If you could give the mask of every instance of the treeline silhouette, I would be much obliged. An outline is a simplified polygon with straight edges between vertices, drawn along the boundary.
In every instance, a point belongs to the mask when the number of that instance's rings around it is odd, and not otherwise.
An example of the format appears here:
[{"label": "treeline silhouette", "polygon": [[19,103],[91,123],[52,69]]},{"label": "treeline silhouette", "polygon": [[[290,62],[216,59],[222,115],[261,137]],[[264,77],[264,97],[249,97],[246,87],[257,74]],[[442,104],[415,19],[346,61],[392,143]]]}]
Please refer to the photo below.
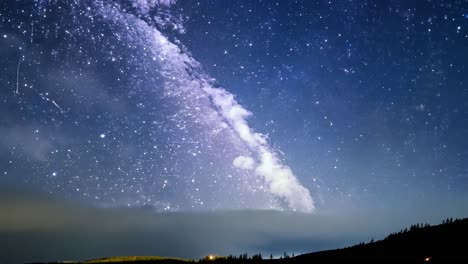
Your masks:
[{"label": "treeline silhouette", "polygon": [[243,254],[238,255],[240,256],[232,255],[232,254],[226,257],[220,256],[213,256],[209,255],[204,258],[201,259],[197,262],[204,263],[241,263],[245,261],[246,262],[261,262],[263,261],[263,257],[261,253],[256,254],[249,257],[247,252]]},{"label": "treeline silhouette", "polygon": [[[264,262],[270,260],[275,260],[272,254],[270,254],[268,258],[264,258],[261,253],[255,254],[251,256],[250,256],[246,253],[242,254],[238,255],[240,256],[232,255],[232,254],[226,257],[220,256],[206,256],[206,257],[199,260],[198,262],[203,263],[244,263],[242,262],[251,263],[255,263]],[[296,256],[294,254],[293,252],[291,256],[286,252],[284,252],[282,256],[279,257],[279,260],[292,258]]]},{"label": "treeline silhouette", "polygon": [[[432,226],[428,223],[417,223],[419,224],[411,225],[409,229],[407,228],[403,229],[396,233],[392,233],[386,237],[385,238],[384,240],[387,240],[392,239],[399,236],[404,235],[410,232],[414,232],[417,230],[426,230],[430,228]],[[448,219],[443,220],[441,224],[442,225],[451,224],[453,223],[462,221],[464,219],[460,219],[456,218],[457,219],[450,218],[446,218]]]},{"label": "treeline silhouette", "polygon": [[290,256],[285,252],[280,258],[273,259],[272,255],[268,258],[263,258],[261,254],[257,254],[250,257],[245,253],[239,256],[235,256],[208,258],[201,259],[199,262],[207,264],[212,263],[220,264],[229,263],[256,263],[265,262],[278,264],[301,263],[333,263],[338,262],[367,263],[371,262],[376,263],[451,263],[455,262],[464,263],[468,263],[468,218],[462,219],[446,218],[441,224],[432,226],[428,223],[418,223],[394,233],[390,234],[382,240],[375,242],[373,238],[368,243],[362,242],[352,246],[341,249],[330,250],[305,254],[294,257],[294,255]]},{"label": "treeline silhouette", "polygon": [[[392,233],[387,236],[382,240],[385,241],[393,239],[403,237],[410,232],[421,232],[416,230],[426,230],[433,226],[428,223],[419,223],[417,224],[412,225],[408,228],[401,229],[399,232]],[[458,222],[465,220],[466,219],[462,219],[456,218],[457,219],[450,218],[446,218],[448,219],[443,220],[441,224],[438,226],[443,225],[450,224]],[[362,242],[348,248],[353,248],[365,245],[367,244],[364,242]],[[373,243],[375,239],[370,239],[372,240],[368,243]]]}]

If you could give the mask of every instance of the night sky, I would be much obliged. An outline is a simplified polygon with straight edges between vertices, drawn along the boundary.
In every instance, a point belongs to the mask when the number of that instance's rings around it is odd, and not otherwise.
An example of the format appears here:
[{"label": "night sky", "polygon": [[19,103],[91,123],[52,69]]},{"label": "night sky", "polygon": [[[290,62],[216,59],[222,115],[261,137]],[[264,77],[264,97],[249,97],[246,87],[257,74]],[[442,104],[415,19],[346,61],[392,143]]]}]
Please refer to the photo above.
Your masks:
[{"label": "night sky", "polygon": [[339,215],[356,210],[370,214],[377,209],[383,216],[392,214],[392,209],[406,210],[408,219],[419,218],[414,208],[422,208],[430,212],[424,219],[430,221],[468,213],[468,2],[463,0],[441,1],[372,1],[358,0],[336,1],[203,1],[141,0],[91,1],[3,0],[0,4],[0,185],[46,193],[55,199],[101,208],[149,208],[157,212],[210,212],[222,210],[268,209],[306,213]]}]

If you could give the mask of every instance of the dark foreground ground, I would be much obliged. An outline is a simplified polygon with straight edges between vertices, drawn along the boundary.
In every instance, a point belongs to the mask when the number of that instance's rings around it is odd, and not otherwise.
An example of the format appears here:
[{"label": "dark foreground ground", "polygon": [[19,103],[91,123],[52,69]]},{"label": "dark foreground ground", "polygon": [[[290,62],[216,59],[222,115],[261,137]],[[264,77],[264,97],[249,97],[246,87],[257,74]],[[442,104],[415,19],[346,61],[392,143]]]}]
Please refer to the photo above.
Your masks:
[{"label": "dark foreground ground", "polygon": [[392,234],[383,240],[361,244],[346,248],[305,254],[294,257],[286,257],[279,259],[264,259],[259,255],[248,257],[246,255],[223,257],[209,257],[196,261],[191,261],[179,259],[170,259],[158,257],[122,257],[80,262],[84,263],[143,263],[147,264],[151,263],[166,264],[185,264],[191,262],[225,264],[250,263],[248,264],[261,263],[279,264],[300,263],[342,263],[346,262],[351,263],[468,263],[468,218],[457,220],[447,219],[442,224],[435,226],[430,226],[427,224],[422,224],[414,225],[408,229]]},{"label": "dark foreground ground", "polygon": [[398,263],[451,263],[455,262],[464,263],[468,263],[468,219],[458,220],[447,219],[443,224],[435,226],[424,225],[422,224],[413,226],[408,230],[406,229],[394,234],[389,235],[386,239],[379,241],[354,246],[349,248],[305,254],[286,261],[286,263],[328,263],[341,262],[364,263],[370,262],[377,263],[385,262]]}]

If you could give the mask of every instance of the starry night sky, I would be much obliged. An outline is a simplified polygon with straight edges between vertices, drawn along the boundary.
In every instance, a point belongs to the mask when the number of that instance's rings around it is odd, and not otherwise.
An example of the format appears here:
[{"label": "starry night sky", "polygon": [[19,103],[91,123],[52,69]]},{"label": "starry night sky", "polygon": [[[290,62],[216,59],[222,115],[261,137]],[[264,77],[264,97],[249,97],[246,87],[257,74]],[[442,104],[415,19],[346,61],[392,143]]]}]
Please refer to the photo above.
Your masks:
[{"label": "starry night sky", "polygon": [[348,206],[376,206],[383,207],[415,201],[424,203],[425,199],[447,195],[455,197],[466,195],[468,185],[467,154],[468,117],[466,63],[468,58],[467,1],[291,1],[255,1],[202,3],[198,6],[180,5],[188,14],[187,33],[181,37],[182,41],[210,74],[236,94],[243,105],[255,113],[252,126],[270,135],[272,144],[284,153],[284,158],[312,193],[319,207],[337,203]]},{"label": "starry night sky", "polygon": [[[8,1],[0,4],[0,170],[0,184],[22,186],[47,192],[60,199],[75,200],[100,207],[153,207],[158,211],[190,211],[226,209],[277,209],[324,212],[357,208],[367,210],[408,206],[433,206],[434,200],[466,201],[468,192],[468,86],[466,63],[468,59],[468,3],[464,1],[132,1]],[[270,164],[261,159],[265,153],[277,158]],[[251,113],[228,112],[231,105]],[[249,135],[236,125],[248,123]],[[463,210],[462,206],[454,208],[452,212]]]},{"label": "starry night sky", "polygon": [[384,236],[416,222],[437,223],[448,217],[467,217],[468,208],[468,2],[460,0],[444,1],[349,0],[337,1],[266,1],[84,0],[80,1],[42,0],[2,0],[0,5],[0,234],[1,261],[6,263],[98,258],[106,255],[165,255],[197,258],[208,254],[308,252],[346,246]]}]

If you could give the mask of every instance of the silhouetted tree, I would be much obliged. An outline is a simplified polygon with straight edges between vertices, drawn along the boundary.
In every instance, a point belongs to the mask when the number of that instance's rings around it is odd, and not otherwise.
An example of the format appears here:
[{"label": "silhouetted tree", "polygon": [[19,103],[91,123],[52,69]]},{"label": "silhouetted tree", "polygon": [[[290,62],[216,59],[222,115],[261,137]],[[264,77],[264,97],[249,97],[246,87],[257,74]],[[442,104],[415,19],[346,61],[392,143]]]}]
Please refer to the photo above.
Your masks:
[{"label": "silhouetted tree", "polygon": [[252,260],[259,261],[263,260],[262,259],[262,257],[261,253],[257,253],[259,254],[256,254],[252,256]]},{"label": "silhouetted tree", "polygon": [[453,223],[453,218],[447,218],[447,219],[442,221],[442,224],[448,224]]}]

